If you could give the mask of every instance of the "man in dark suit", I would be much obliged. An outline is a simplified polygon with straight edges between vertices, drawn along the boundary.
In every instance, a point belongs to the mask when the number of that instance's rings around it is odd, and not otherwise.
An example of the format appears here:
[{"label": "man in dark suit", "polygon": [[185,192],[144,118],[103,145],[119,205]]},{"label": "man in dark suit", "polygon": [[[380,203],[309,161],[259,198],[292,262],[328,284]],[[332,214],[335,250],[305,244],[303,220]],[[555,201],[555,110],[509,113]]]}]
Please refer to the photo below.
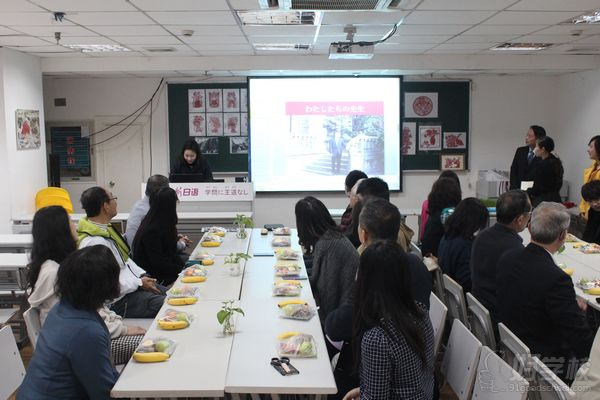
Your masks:
[{"label": "man in dark suit", "polygon": [[521,181],[533,181],[536,167],[541,160],[538,156],[537,158],[533,152],[536,145],[537,141],[546,135],[546,131],[543,127],[536,125],[532,125],[527,132],[525,142],[527,146],[518,147],[511,165],[510,172],[510,190],[521,189]]},{"label": "man in dark suit", "polygon": [[524,230],[528,224],[531,210],[531,203],[526,192],[519,190],[512,190],[502,194],[498,199],[496,205],[496,213],[497,223],[479,233],[475,238],[472,248],[470,263],[472,287],[471,292],[489,311],[495,327],[498,319],[496,307],[496,276],[500,267],[498,260],[507,250],[523,248],[522,239],[518,233]]},{"label": "man in dark suit", "polygon": [[577,362],[589,356],[593,338],[593,334],[586,321],[584,314],[587,304],[584,300],[576,299],[572,278],[554,263],[552,256],[564,243],[571,217],[562,204],[550,202],[543,202],[533,211],[530,223],[531,242],[526,248],[508,251],[500,258],[499,263],[503,267],[498,271],[497,282],[497,303],[500,320],[524,342],[534,354],[568,384],[573,381],[577,367]]}]

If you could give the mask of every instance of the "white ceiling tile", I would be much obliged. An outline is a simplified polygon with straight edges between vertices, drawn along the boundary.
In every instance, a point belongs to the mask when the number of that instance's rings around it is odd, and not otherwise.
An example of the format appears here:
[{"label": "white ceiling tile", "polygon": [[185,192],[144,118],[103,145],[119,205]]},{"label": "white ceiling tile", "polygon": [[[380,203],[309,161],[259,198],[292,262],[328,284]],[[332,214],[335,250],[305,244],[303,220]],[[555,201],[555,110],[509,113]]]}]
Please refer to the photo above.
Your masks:
[{"label": "white ceiling tile", "polygon": [[565,21],[578,15],[577,13],[569,12],[549,12],[527,11],[502,11],[484,22],[484,24],[497,25],[527,25],[556,24]]},{"label": "white ceiling tile", "polygon": [[565,11],[583,11],[592,10],[600,7],[598,0],[522,0],[508,9],[513,10],[542,10]]},{"label": "white ceiling tile", "polygon": [[516,0],[462,0],[458,1],[440,0],[424,0],[415,10],[500,10],[514,3]]},{"label": "white ceiling tile", "polygon": [[436,47],[423,53],[428,54],[457,54],[464,55],[477,54],[482,52],[482,50],[474,49],[463,49],[441,48]]},{"label": "white ceiling tile", "polygon": [[40,6],[55,12],[58,11],[69,13],[69,12],[88,11],[135,11],[135,10],[128,1],[118,0],[103,0],[99,1],[83,0],[30,0],[34,3]]},{"label": "white ceiling tile", "polygon": [[[81,58],[86,57],[88,56],[80,52],[63,52],[57,51],[59,52],[35,52],[29,53],[35,55],[41,58]],[[28,48],[23,48],[26,49],[30,49]],[[19,50],[22,51],[26,51],[24,50]],[[46,75],[45,72],[44,75]]]},{"label": "white ceiling tile", "polygon": [[441,50],[488,50],[491,46],[486,43],[445,43],[437,46],[433,49],[434,51]]},{"label": "white ceiling tile", "polygon": [[577,46],[581,44],[600,44],[600,35],[595,35],[579,39],[571,43],[573,46]]},{"label": "white ceiling tile", "polygon": [[35,5],[25,1],[21,0],[2,0],[1,9],[2,7],[2,12],[37,12],[44,11],[43,9]]},{"label": "white ceiling tile", "polygon": [[[377,35],[382,36],[386,34],[392,28],[388,25],[355,25],[357,31],[357,35],[363,34],[372,35]],[[346,35],[343,31],[345,25],[321,25],[319,32],[320,35],[328,35],[335,34]]]},{"label": "white ceiling tile", "polygon": [[421,44],[390,44],[384,43],[386,44],[380,44],[375,47],[375,53],[392,53],[396,51],[403,51],[401,52],[413,51],[422,52],[434,47],[433,45]]},{"label": "white ceiling tile", "polygon": [[136,51],[129,51],[127,52],[92,52],[88,53],[92,57],[104,58],[108,58],[113,57],[113,58],[122,57],[140,57],[141,55],[142,54]]},{"label": "white ceiling tile", "polygon": [[[305,44],[312,45],[313,40],[309,37],[295,36],[253,36],[248,38],[249,41],[254,44],[280,44],[284,43],[299,44]],[[332,41],[328,39],[327,43],[329,44]]]},{"label": "white ceiling tile", "polygon": [[468,35],[464,34],[453,38],[447,41],[446,43],[487,43],[494,44],[503,43],[509,41],[518,36],[519,35]]},{"label": "white ceiling tile", "polygon": [[[131,50],[138,51],[150,54],[156,56],[162,55],[163,56],[171,54],[178,54],[181,52],[194,52],[191,48],[186,45],[180,43],[178,44],[163,45],[143,44],[137,44],[128,46]],[[154,53],[147,50],[149,48],[173,48],[175,51],[172,53]]]},{"label": "white ceiling tile", "polygon": [[76,14],[67,14],[66,19],[81,25],[127,25],[125,26],[134,25],[151,25],[155,23],[141,12],[120,12],[116,13],[110,12],[81,12]]},{"label": "white ceiling tile", "polygon": [[130,0],[132,4],[144,11],[208,11],[229,10],[229,6],[225,0],[212,0],[208,1],[194,0],[179,0],[175,1],[155,0]]},{"label": "white ceiling tile", "polygon": [[596,24],[580,24],[576,25],[570,24],[563,24],[559,25],[556,25],[543,29],[536,31],[535,34],[546,35],[569,35],[576,31],[581,31],[582,36],[600,34],[600,25]]},{"label": "white ceiling tile", "polygon": [[169,32],[158,25],[147,25],[125,26],[110,26],[92,25],[88,25],[87,28],[102,35],[111,36],[170,36],[170,32]]},{"label": "white ceiling tile", "polygon": [[534,32],[543,28],[548,25],[477,25],[465,32],[465,34],[474,35],[492,35],[515,34],[515,35],[522,34],[528,34]]},{"label": "white ceiling tile", "polygon": [[568,43],[573,41],[578,38],[568,35],[527,35],[519,37],[514,41],[525,43],[553,43],[557,44]]},{"label": "white ceiling tile", "polygon": [[181,30],[190,30],[194,31],[194,35],[242,35],[243,33],[241,29],[236,25],[203,25],[205,26],[197,25],[163,25],[164,28],[170,32],[175,35],[181,35]]},{"label": "white ceiling tile", "polygon": [[192,48],[199,51],[234,51],[253,50],[252,46],[248,44],[249,45],[243,45],[239,44],[223,46],[222,45],[202,44],[194,44],[192,45],[188,45]]},{"label": "white ceiling tile", "polygon": [[161,24],[177,25],[188,24],[193,25],[197,24],[202,25],[236,25],[236,21],[231,12],[225,11],[206,11],[204,12],[152,12],[148,13],[149,16],[157,21]]},{"label": "white ceiling tile", "polygon": [[244,44],[249,43],[245,36],[211,36],[195,35],[191,37],[179,36],[182,41],[188,44]]},{"label": "white ceiling tile", "polygon": [[248,55],[253,55],[255,51],[251,50],[238,50],[234,51],[220,50],[197,50],[199,51],[201,55],[208,56],[227,56]]},{"label": "white ceiling tile", "polygon": [[446,34],[453,35],[458,34],[470,28],[472,25],[453,25],[437,24],[435,25],[400,25],[397,30],[396,35],[426,35],[439,34],[441,35]]},{"label": "white ceiling tile", "polygon": [[[11,26],[30,26],[49,25],[53,24],[54,20],[53,14],[49,12],[32,12],[28,13],[10,12],[11,13],[2,12],[0,15],[0,25]],[[56,26],[73,25],[70,21],[65,20],[65,21]]]},{"label": "white ceiling tile", "polygon": [[305,36],[314,35],[316,31],[316,26],[245,26],[244,30],[247,35],[253,35],[251,36],[260,35],[298,35]]},{"label": "white ceiling tile", "polygon": [[414,11],[405,19],[404,24],[454,24],[458,25],[461,24],[477,24],[488,18],[495,13],[491,11]]},{"label": "white ceiling tile", "polygon": [[399,11],[385,12],[381,11],[351,12],[341,12],[324,12],[322,17],[321,24],[326,25],[364,24],[377,24],[382,25],[387,24],[392,25],[404,19],[409,13],[405,11]]},{"label": "white ceiling tile", "polygon": [[97,34],[79,26],[73,25],[48,25],[46,26],[29,26],[25,27],[13,26],[12,28],[17,31],[33,36],[54,36],[54,32],[61,32],[61,36],[94,36]]},{"label": "white ceiling tile", "polygon": [[19,49],[20,51],[27,52],[35,52],[44,53],[48,52],[68,54],[69,53],[80,53],[77,51],[53,44],[48,44],[46,45],[38,46],[24,47]]},{"label": "white ceiling tile", "polygon": [[7,27],[1,27],[0,25],[0,35],[13,35],[21,33],[25,33],[25,32],[17,30],[10,29]]},{"label": "white ceiling tile", "polygon": [[259,9],[259,4],[258,0],[229,0],[229,1],[231,5],[234,10],[255,10]]},{"label": "white ceiling tile", "polygon": [[0,46],[9,46],[13,47],[20,46],[40,46],[51,45],[52,43],[35,37],[25,36],[0,36]]},{"label": "white ceiling tile", "polygon": [[395,35],[388,39],[384,44],[393,43],[403,43],[424,44],[428,44],[441,43],[446,41],[453,37],[453,35]]},{"label": "white ceiling tile", "polygon": [[177,45],[182,43],[176,37],[172,36],[120,36],[118,37],[114,37],[113,40],[123,45],[129,46],[130,45],[154,45],[158,46],[167,45]]},{"label": "white ceiling tile", "polygon": [[116,44],[115,42],[107,38],[101,36],[91,37],[69,37],[61,38],[60,43],[62,45],[88,45],[97,44],[101,45],[108,44]]}]

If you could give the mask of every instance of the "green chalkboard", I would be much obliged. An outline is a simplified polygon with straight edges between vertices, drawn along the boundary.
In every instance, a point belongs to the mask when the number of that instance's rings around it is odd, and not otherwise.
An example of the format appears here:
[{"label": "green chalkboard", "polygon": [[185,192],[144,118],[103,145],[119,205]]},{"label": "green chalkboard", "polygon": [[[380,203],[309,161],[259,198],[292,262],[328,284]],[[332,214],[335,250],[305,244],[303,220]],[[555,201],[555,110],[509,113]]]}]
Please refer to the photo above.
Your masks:
[{"label": "green chalkboard", "polygon": [[[210,140],[203,148],[208,148],[216,154],[202,154],[208,161],[213,172],[248,172],[248,153],[237,153],[248,139],[247,132],[247,106],[247,83],[242,83],[220,84],[168,84],[168,119],[170,159],[170,166],[174,165],[185,141],[190,140],[190,121],[194,121],[204,128],[198,128],[199,132],[192,128],[194,137],[201,141]],[[193,109],[190,98],[191,94],[190,90],[196,90],[206,96],[202,100],[202,108]],[[208,92],[214,93],[221,92],[219,108],[211,110],[208,103]],[[227,96],[229,92],[238,93],[237,107],[228,108]],[[221,127],[217,129],[218,133],[213,133],[215,126],[209,124],[211,115],[220,118]],[[228,125],[227,120],[232,121],[237,117],[238,125]],[[233,140],[234,155],[231,153],[232,147]],[[193,119],[198,114],[198,120]]]},{"label": "green chalkboard", "polygon": [[[402,150],[402,156],[401,160],[403,170],[431,170],[450,169],[463,170],[468,169],[468,151],[470,139],[469,127],[470,107],[470,81],[436,81],[418,82],[404,81],[402,85],[401,101],[403,133],[401,142]],[[427,140],[420,140],[420,132],[435,136],[437,143],[432,143]],[[435,135],[436,129],[441,129],[440,136]],[[420,97],[431,98],[432,102],[426,99],[419,99]],[[436,110],[437,103],[437,115],[433,112],[427,112]],[[412,135],[408,135],[408,131],[412,131]]]}]

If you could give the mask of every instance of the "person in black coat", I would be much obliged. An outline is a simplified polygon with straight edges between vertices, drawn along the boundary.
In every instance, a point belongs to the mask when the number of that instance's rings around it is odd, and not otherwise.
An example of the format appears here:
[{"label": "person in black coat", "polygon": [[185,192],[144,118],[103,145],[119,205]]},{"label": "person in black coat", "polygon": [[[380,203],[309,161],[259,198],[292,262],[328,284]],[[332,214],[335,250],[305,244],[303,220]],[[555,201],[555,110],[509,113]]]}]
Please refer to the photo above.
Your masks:
[{"label": "person in black coat", "polygon": [[546,135],[545,129],[543,127],[536,125],[532,125],[527,132],[525,142],[527,146],[518,147],[515,153],[510,170],[510,190],[521,189],[521,181],[533,181],[536,168],[538,164],[541,160],[533,152],[537,141]]},{"label": "person in black coat", "polygon": [[507,250],[523,248],[523,240],[518,233],[525,229],[530,219],[531,204],[525,191],[519,190],[512,190],[502,194],[498,199],[496,205],[496,213],[497,223],[479,233],[475,238],[471,251],[470,267],[471,273],[471,293],[489,310],[494,327],[498,321],[497,308],[497,287],[496,278],[498,271],[504,266],[497,261]]},{"label": "person in black coat", "polygon": [[201,179],[196,179],[193,181],[208,182],[213,181],[212,171],[206,159],[202,157],[198,143],[195,140],[191,139],[184,143],[181,154],[177,161],[173,166],[171,170],[171,174],[192,174],[197,176]]},{"label": "person in black coat", "polygon": [[498,270],[497,302],[500,320],[518,337],[556,374],[568,384],[573,381],[575,374],[574,362],[588,357],[593,340],[593,334],[586,321],[584,311],[588,307],[584,300],[580,305],[576,297],[572,279],[554,263],[552,256],[564,243],[569,225],[570,216],[563,205],[544,201],[533,211],[530,224],[531,242],[527,247],[506,252],[498,261],[502,268]]},{"label": "person in black coat", "polygon": [[[358,386],[358,377],[354,372],[354,359],[351,345],[353,316],[353,300],[351,296],[338,308],[330,312],[325,320],[324,329],[326,334],[331,341],[344,341],[334,373],[338,391],[337,395],[330,395],[329,399],[341,399],[348,390]],[[396,206],[384,199],[378,198],[372,198],[366,200],[358,218],[360,234],[362,243],[359,252],[376,240],[391,240],[396,241],[401,219],[400,213]],[[427,268],[420,258],[414,254],[407,253],[411,279],[412,296],[415,301],[422,304],[429,310],[429,299],[432,288],[432,278]]]},{"label": "person in black coat", "polygon": [[582,238],[585,241],[600,244],[600,181],[592,181],[585,184],[581,189],[582,198],[591,206],[588,212],[588,218]]},{"label": "person in black coat", "polygon": [[541,160],[536,168],[533,187],[527,189],[527,193],[530,195],[533,207],[535,207],[543,201],[556,202],[560,204],[561,200],[559,192],[562,185],[562,181],[564,172],[561,160],[551,153],[554,149],[554,141],[550,137],[546,136],[537,142],[534,152]]},{"label": "person in black coat", "polygon": [[445,223],[445,234],[440,243],[438,254],[438,263],[443,272],[460,284],[465,292],[471,292],[471,275],[470,264],[471,252],[476,232],[484,229],[488,225],[489,219],[489,212],[481,200],[471,197],[461,201]]},{"label": "person in black coat", "polygon": [[176,204],[178,200],[176,192],[168,186],[158,190],[155,195],[150,197],[150,209],[142,221],[133,242],[133,258],[135,262],[144,268],[149,275],[165,286],[169,285],[175,281],[184,266],[184,262],[178,254],[177,244],[178,238],[176,226],[177,220]]},{"label": "person in black coat", "polygon": [[438,256],[438,250],[440,242],[444,234],[444,228],[441,216],[442,212],[445,208],[456,207],[461,200],[462,193],[459,184],[453,178],[438,178],[434,183],[428,197],[428,218],[425,226],[421,245],[421,249],[423,256]]}]

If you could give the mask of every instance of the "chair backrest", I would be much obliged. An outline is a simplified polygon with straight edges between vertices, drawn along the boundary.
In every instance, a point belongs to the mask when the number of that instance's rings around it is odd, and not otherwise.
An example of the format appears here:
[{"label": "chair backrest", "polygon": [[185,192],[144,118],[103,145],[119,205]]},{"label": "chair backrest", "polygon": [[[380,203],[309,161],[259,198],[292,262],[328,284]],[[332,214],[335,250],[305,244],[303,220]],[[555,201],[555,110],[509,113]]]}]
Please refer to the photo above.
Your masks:
[{"label": "chair backrest", "polygon": [[411,241],[410,244],[410,252],[416,255],[421,259],[423,259],[423,256],[421,250],[418,245]]},{"label": "chair backrest", "polygon": [[481,352],[477,369],[477,373],[472,396],[473,400],[524,400],[527,398],[529,382],[520,375],[509,365],[497,355],[488,346],[483,346]]},{"label": "chair backrest", "polygon": [[476,373],[476,368],[479,358],[482,345],[480,341],[476,338],[460,320],[454,319],[451,330],[449,339],[445,351],[441,369],[448,383],[460,400],[464,400],[469,399]]},{"label": "chair backrest", "polygon": [[498,327],[500,339],[499,342],[499,349],[503,359],[517,371],[527,379],[531,380],[532,374],[531,364],[532,364],[530,349],[507,327],[503,323],[499,323]]},{"label": "chair backrest", "polygon": [[423,261],[433,276],[433,285],[432,289],[433,291],[439,299],[444,300],[445,298],[443,278],[443,273],[441,269],[433,259],[429,257],[424,257]]},{"label": "chair backrest", "polygon": [[39,334],[41,329],[40,315],[38,309],[31,307],[23,313],[23,317],[27,328],[28,336],[30,340],[33,350],[35,348]]},{"label": "chair backrest", "polygon": [[532,357],[533,379],[536,388],[535,392],[539,393],[541,400],[573,400],[576,398],[576,394],[557,376],[543,363],[535,356]]},{"label": "chair backrest", "polygon": [[468,323],[466,307],[466,303],[462,286],[455,281],[446,274],[443,274],[443,281],[444,291],[446,302],[450,316],[454,319],[459,319],[464,325],[468,326]]},{"label": "chair backrest", "polygon": [[0,359],[0,363],[3,371],[0,375],[0,398],[8,399],[21,384],[25,375],[25,369],[10,326],[6,326],[0,330]]},{"label": "chair backrest", "polygon": [[429,315],[432,325],[434,333],[434,356],[437,355],[441,341],[444,330],[447,312],[448,310],[441,300],[433,293],[431,293],[430,298],[430,304]]},{"label": "chair backrest", "polygon": [[492,322],[489,311],[470,293],[466,293],[466,297],[468,309],[467,310],[469,317],[471,332],[481,341],[483,345],[490,347],[492,350],[496,350],[496,340]]}]

